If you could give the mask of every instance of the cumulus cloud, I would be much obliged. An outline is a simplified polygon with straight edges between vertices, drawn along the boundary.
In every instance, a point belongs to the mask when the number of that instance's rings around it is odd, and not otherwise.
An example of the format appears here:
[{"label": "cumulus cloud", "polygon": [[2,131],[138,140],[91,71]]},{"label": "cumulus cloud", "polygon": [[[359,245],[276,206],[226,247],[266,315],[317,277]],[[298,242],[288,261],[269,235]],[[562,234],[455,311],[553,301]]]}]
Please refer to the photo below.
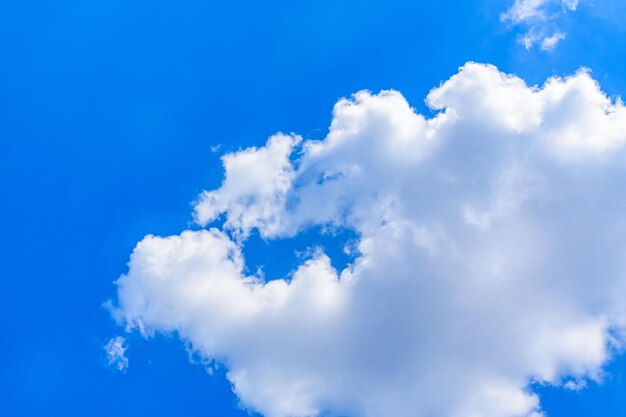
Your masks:
[{"label": "cumulus cloud", "polygon": [[531,49],[537,44],[542,51],[550,51],[554,49],[558,43],[566,38],[566,34],[559,29],[558,20],[567,13],[576,11],[579,1],[577,0],[515,0],[511,7],[500,16],[501,20],[523,28],[524,32],[520,37],[520,41],[526,49]]},{"label": "cumulus cloud", "polygon": [[[363,417],[445,416],[500,417],[542,416],[539,397],[530,388],[536,382],[582,390],[587,381],[601,381],[603,365],[621,349],[626,321],[626,197],[622,192],[626,176],[626,111],[621,101],[608,98],[586,70],[534,87],[489,65],[470,63],[429,93],[426,101],[435,116],[419,115],[398,91],[360,92],[336,103],[328,135],[321,140],[305,140],[295,135],[276,134],[263,146],[224,155],[225,178],[220,188],[202,193],[195,205],[195,219],[207,228],[166,237],[146,236],[131,254],[128,272],[117,280],[118,296],[113,315],[121,323],[148,336],[156,332],[175,333],[203,357],[223,364],[234,390],[244,406],[268,417],[305,417],[323,414]],[[338,272],[324,251],[316,251],[287,278],[271,280],[247,273],[242,250],[249,234],[256,231],[266,239],[287,239],[315,226],[350,229],[358,236],[358,254],[349,266]],[[221,229],[210,225],[221,216],[225,220]]]},{"label": "cumulus cloud", "polygon": [[127,347],[126,341],[124,337],[118,336],[110,339],[107,343],[103,348],[106,354],[108,366],[116,369],[121,372],[124,372],[128,369],[129,361],[125,354]]}]

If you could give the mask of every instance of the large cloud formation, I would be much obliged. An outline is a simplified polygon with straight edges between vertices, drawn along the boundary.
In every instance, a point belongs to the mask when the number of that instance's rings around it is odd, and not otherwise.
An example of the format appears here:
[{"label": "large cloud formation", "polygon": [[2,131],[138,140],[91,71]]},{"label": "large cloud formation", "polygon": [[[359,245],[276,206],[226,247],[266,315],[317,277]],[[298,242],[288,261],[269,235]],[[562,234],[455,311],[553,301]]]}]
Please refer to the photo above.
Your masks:
[{"label": "large cloud formation", "polygon": [[[621,102],[609,99],[585,70],[566,78],[552,78],[539,88],[488,65],[469,63],[431,92],[425,100],[435,116],[417,114],[398,91],[360,92],[336,104],[328,135],[322,140],[306,140],[294,135],[276,134],[263,146],[224,155],[225,177],[221,188],[202,193],[195,205],[195,222],[204,227],[221,218],[223,225],[167,237],[146,236],[133,251],[128,272],[118,280],[118,300],[113,315],[130,330],[138,328],[145,335],[174,332],[201,355],[225,365],[234,390],[244,406],[268,417],[307,417],[321,414],[366,417],[505,417],[542,415],[539,399],[530,388],[534,382],[577,387],[602,378],[602,365],[621,349],[626,323],[626,149],[626,111]],[[354,261],[341,272],[334,269],[327,255],[318,250],[288,277],[272,280],[247,274],[241,250],[251,232],[268,239],[288,239],[307,229],[320,226],[322,230],[348,229],[359,237]]]}]

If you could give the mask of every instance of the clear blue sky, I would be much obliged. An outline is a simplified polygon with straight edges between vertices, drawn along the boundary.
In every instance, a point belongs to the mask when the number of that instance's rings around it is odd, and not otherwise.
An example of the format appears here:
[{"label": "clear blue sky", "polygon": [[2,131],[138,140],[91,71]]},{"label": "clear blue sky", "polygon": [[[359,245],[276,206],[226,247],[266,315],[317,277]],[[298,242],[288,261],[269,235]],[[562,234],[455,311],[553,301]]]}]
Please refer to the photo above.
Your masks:
[{"label": "clear blue sky", "polygon": [[[191,203],[201,190],[218,187],[222,180],[221,153],[261,144],[275,131],[296,132],[312,139],[325,137],[335,101],[359,90],[398,89],[418,111],[429,113],[423,101],[429,90],[451,76],[467,61],[490,63],[533,84],[587,67],[610,96],[626,93],[626,8],[606,0],[593,6],[581,0],[578,10],[563,16],[558,24],[568,36],[551,51],[527,50],[517,41],[524,28],[508,25],[499,18],[511,2],[490,0],[450,1],[285,1],[189,2],[96,0],[89,1],[31,2],[8,0],[0,4],[0,183],[3,187],[0,256],[2,263],[0,414],[8,416],[245,416],[221,368],[209,376],[202,366],[190,365],[187,353],[178,338],[159,335],[147,342],[135,333],[128,335],[130,368],[123,374],[108,366],[103,347],[111,337],[124,333],[102,304],[116,295],[115,280],[127,270],[128,255],[145,234],[171,235],[191,226]],[[552,417],[588,416],[619,417],[626,414],[626,359],[618,358],[608,365],[605,382],[578,392],[539,386],[544,410]],[[270,276],[284,274],[294,267],[296,258],[274,254],[289,253],[290,242],[265,243],[254,237],[247,251],[251,269],[262,264]],[[341,248],[330,240],[324,246],[340,260]]]}]

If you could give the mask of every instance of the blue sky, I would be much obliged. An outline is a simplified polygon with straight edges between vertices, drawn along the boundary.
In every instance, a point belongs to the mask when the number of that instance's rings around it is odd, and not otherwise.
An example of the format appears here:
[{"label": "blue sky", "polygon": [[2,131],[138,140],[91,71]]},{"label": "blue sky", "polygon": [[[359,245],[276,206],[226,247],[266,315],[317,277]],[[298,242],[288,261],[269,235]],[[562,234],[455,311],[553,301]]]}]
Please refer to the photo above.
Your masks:
[{"label": "blue sky", "polygon": [[[234,395],[223,363],[210,376],[202,365],[191,364],[184,344],[177,336],[159,331],[148,341],[135,330],[127,334],[102,304],[119,296],[114,281],[129,270],[127,264],[135,245],[148,234],[167,236],[202,227],[193,223],[192,204],[203,190],[218,189],[224,177],[220,156],[252,146],[261,147],[275,132],[295,132],[305,138],[322,139],[327,135],[335,102],[358,91],[398,90],[416,111],[432,118],[438,113],[423,103],[430,90],[451,77],[468,61],[493,64],[503,73],[516,74],[529,85],[542,85],[548,77],[571,75],[584,66],[610,98],[625,92],[626,7],[616,0],[580,1],[576,10],[549,19],[550,28],[566,35],[551,51],[525,47],[520,41],[531,23],[514,24],[499,17],[513,5],[508,1],[426,1],[212,2],[116,1],[4,2],[0,8],[0,177],[4,186],[2,240],[4,301],[0,306],[4,336],[0,342],[0,407],[5,415],[25,416],[60,415],[244,416],[248,409],[263,410],[267,402],[253,393]],[[335,234],[320,234],[320,225],[292,238],[262,239],[254,229],[243,250],[249,275],[261,265],[266,277],[283,277],[298,268],[308,247],[321,245],[335,268],[342,269],[355,258],[342,252],[344,243],[356,240],[359,228],[339,227]],[[626,409],[626,361],[619,356],[607,361],[602,384],[591,381],[579,392],[543,383],[531,384],[541,397],[541,408],[548,416],[623,416]],[[123,373],[108,365],[104,345],[116,335],[126,337],[129,366]],[[354,405],[320,410],[331,415],[360,408]],[[619,208],[623,197],[608,190],[613,205]]]}]

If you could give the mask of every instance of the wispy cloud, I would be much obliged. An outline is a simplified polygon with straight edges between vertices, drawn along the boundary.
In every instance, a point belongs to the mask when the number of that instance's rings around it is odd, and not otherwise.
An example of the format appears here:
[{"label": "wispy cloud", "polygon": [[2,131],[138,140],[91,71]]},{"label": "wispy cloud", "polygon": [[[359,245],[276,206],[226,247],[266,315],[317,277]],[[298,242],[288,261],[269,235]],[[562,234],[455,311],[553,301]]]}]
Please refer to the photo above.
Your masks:
[{"label": "wispy cloud", "polygon": [[566,35],[559,25],[559,21],[565,14],[576,11],[580,0],[515,0],[511,7],[500,16],[501,20],[509,23],[514,26],[523,28],[524,33],[518,38],[528,51],[537,45],[543,51],[552,51],[560,41],[566,39]]},{"label": "wispy cloud", "polygon": [[103,348],[105,352],[107,357],[107,361],[109,366],[116,369],[121,372],[124,372],[128,369],[129,361],[125,354],[128,348],[124,337],[118,336],[117,337],[111,338]]}]

